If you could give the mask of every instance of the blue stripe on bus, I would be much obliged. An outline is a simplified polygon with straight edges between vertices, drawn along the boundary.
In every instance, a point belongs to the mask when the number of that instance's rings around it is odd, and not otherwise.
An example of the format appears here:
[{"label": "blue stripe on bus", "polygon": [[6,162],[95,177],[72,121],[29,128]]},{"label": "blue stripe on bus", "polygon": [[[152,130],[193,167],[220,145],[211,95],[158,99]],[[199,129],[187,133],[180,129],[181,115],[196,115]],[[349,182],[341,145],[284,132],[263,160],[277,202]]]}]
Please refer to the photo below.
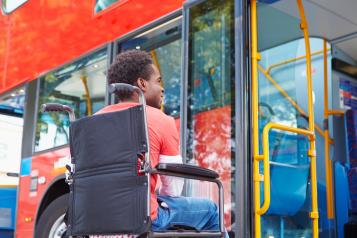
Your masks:
[{"label": "blue stripe on bus", "polygon": [[257,0],[260,2],[270,4],[278,1],[280,0]]},{"label": "blue stripe on bus", "polygon": [[[17,188],[16,187],[14,188],[1,188],[0,191],[0,230],[7,229],[13,230],[15,226],[15,216],[16,202],[16,198]],[[5,237],[0,232],[1,237]]]},{"label": "blue stripe on bus", "polygon": [[32,159],[31,157],[29,158],[22,159],[21,163],[21,167],[20,176],[29,176],[31,172],[31,167]]}]

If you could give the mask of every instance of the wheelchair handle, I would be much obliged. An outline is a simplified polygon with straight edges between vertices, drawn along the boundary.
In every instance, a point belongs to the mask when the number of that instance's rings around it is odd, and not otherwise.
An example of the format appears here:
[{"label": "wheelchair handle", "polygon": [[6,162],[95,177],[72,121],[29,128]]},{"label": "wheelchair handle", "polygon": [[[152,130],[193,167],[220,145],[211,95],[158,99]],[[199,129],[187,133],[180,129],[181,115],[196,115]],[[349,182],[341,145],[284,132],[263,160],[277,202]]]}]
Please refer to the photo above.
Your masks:
[{"label": "wheelchair handle", "polygon": [[75,116],[74,112],[72,108],[66,105],[61,104],[57,103],[45,103],[47,104],[42,104],[42,112],[62,112],[66,111],[69,115],[70,120],[71,122],[75,120]]},{"label": "wheelchair handle", "polygon": [[132,92],[134,92],[136,87],[132,85],[124,83],[114,83],[109,85],[109,92],[112,93],[113,93],[125,90]]}]

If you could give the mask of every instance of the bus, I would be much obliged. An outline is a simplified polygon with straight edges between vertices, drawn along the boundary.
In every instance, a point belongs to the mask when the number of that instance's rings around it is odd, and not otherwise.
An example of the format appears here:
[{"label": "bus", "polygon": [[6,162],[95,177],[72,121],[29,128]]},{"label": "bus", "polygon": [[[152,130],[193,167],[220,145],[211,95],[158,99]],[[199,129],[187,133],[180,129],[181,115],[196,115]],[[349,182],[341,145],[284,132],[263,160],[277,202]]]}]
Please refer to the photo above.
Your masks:
[{"label": "bus", "polygon": [[24,90],[20,89],[7,97],[2,98],[0,106],[0,129],[1,133],[0,142],[0,237],[10,237],[13,231],[15,224],[16,201],[17,187],[19,182],[18,173],[20,167],[21,151],[21,141],[22,137],[23,119]]},{"label": "bus", "polygon": [[[21,92],[24,97],[21,116],[11,114],[11,123],[21,117],[22,121],[10,134],[22,133],[16,144],[21,156],[9,158],[18,161],[18,171],[5,171],[19,174],[15,200],[11,199],[15,212],[5,218],[14,220],[10,237],[25,238],[61,237],[66,230],[64,219],[69,189],[65,182],[65,165],[70,162],[68,143],[70,122],[66,114],[41,112],[41,104],[49,102],[63,103],[74,108],[77,118],[90,116],[106,105],[116,103],[108,92],[106,74],[108,67],[118,53],[132,48],[149,51],[162,75],[165,92],[163,112],[175,118],[180,135],[180,151],[185,163],[194,164],[217,171],[224,186],[224,222],[230,237],[315,237],[352,237],[356,232],[357,206],[357,151],[356,147],[357,123],[357,20],[355,16],[357,2],[345,0],[172,0],[163,2],[158,0],[98,0],[84,1],[54,0],[48,1],[2,0],[2,14],[0,18],[0,106],[5,105],[7,99]],[[217,200],[216,187],[204,182],[185,181],[184,195],[204,197]],[[1,141],[8,141],[9,135],[0,130]],[[0,230],[4,220],[0,214]]]}]

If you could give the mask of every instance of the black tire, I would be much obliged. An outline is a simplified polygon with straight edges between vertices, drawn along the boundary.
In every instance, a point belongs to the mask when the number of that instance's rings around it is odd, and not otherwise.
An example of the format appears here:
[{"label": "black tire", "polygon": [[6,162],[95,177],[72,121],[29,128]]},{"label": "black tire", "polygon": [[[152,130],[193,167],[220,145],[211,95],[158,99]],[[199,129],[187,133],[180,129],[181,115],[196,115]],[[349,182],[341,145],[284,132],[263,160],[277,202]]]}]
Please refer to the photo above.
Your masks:
[{"label": "black tire", "polygon": [[[55,237],[52,233],[51,237],[49,232],[53,233],[54,226],[60,227],[59,226],[58,222],[63,228],[63,216],[65,215],[67,208],[68,204],[69,196],[68,194],[64,194],[56,199],[52,202],[49,205],[44,211],[41,216],[36,226],[35,237],[36,238],[48,238],[61,237],[59,233],[63,233],[58,231]],[[52,228],[52,232],[51,231]]]}]

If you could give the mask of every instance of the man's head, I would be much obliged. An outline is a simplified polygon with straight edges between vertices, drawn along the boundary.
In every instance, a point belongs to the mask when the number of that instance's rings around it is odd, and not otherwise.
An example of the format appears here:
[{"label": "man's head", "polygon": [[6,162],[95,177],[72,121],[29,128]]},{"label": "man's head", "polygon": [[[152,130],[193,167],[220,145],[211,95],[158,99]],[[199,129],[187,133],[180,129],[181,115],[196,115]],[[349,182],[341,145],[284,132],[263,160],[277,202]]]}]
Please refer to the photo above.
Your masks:
[{"label": "man's head", "polygon": [[[125,83],[139,87],[143,91],[147,104],[152,107],[161,108],[162,101],[164,92],[161,81],[161,77],[160,73],[158,69],[154,64],[152,59],[149,53],[143,51],[137,50],[130,50],[122,53],[117,56],[113,64],[109,67],[108,74],[109,83]],[[127,92],[119,92],[116,94],[121,101],[128,101],[133,100],[133,95]]]}]

